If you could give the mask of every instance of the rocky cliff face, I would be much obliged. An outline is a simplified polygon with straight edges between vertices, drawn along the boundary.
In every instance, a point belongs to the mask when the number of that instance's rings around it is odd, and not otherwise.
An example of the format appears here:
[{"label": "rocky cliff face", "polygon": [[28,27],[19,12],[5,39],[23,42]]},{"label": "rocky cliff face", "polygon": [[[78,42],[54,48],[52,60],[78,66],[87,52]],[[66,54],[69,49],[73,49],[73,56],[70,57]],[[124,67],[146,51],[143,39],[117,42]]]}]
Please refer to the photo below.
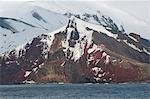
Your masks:
[{"label": "rocky cliff face", "polygon": [[149,57],[150,57],[149,53],[149,47],[142,43],[143,42],[139,43],[139,37],[130,33],[131,38],[126,34],[120,33],[115,34],[98,25],[91,24],[77,18],[72,17],[66,26],[56,32],[47,34],[47,35],[43,34],[33,39],[32,42],[26,44],[22,47],[15,49],[6,54],[3,54],[0,58],[0,84],[11,83],[25,83],[32,82],[39,83],[43,82],[44,83],[53,82],[80,83],[84,82],[101,83],[113,83],[136,82],[150,82],[150,69],[149,62],[150,64]]}]

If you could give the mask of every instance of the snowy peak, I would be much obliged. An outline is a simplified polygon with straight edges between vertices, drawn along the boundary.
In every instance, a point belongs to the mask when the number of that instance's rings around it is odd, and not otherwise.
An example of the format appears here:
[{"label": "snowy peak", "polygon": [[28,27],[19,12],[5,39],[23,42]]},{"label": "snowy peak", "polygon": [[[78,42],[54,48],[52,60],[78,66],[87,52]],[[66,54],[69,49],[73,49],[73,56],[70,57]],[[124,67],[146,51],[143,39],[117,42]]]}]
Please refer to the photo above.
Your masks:
[{"label": "snowy peak", "polygon": [[107,30],[115,34],[120,33],[124,33],[125,31],[125,30],[122,25],[118,26],[109,16],[103,15],[102,15],[98,10],[96,14],[83,13],[85,14],[79,14],[67,13],[63,14],[69,17],[74,16],[84,21],[100,25],[102,26]]},{"label": "snowy peak", "polygon": [[55,31],[54,30],[58,29],[58,26],[60,29],[60,27],[67,23],[68,19],[64,16],[58,13],[52,12],[54,11],[49,10],[39,7],[33,7],[28,14],[28,16],[23,19],[25,20],[29,20],[33,23],[37,25],[39,27],[44,29],[48,31],[49,29],[49,31],[51,30]]}]

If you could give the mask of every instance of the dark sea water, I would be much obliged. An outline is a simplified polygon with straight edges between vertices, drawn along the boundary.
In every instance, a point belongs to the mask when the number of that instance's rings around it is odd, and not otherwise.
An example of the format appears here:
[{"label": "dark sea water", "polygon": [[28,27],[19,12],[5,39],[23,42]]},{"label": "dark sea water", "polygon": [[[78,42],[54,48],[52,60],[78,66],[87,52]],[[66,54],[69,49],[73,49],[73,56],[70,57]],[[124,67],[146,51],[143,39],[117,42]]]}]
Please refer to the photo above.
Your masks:
[{"label": "dark sea water", "polygon": [[0,99],[150,99],[150,84],[25,84],[23,85],[0,85]]}]

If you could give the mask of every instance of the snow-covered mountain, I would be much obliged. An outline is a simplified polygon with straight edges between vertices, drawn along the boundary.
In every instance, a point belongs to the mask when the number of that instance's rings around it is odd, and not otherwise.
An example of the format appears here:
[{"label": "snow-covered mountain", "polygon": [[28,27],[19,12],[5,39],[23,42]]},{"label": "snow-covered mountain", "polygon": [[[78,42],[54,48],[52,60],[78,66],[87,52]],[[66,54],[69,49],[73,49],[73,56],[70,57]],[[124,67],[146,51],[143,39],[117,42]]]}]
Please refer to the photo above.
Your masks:
[{"label": "snow-covered mountain", "polygon": [[[102,83],[109,82],[144,82],[150,80],[149,73],[150,75],[149,68],[149,51],[147,51],[148,47],[140,43],[134,43],[137,42],[132,33],[133,40],[125,34],[117,35],[107,30],[102,26],[86,22],[82,20],[75,17],[71,17],[68,22],[65,26],[55,31],[51,32],[47,34],[43,34],[36,37],[29,43],[27,43],[21,47],[15,49],[6,54],[5,54],[0,57],[1,75],[1,83],[12,83],[45,82],[98,82]],[[142,50],[139,50],[138,46],[142,47]]]},{"label": "snow-covered mountain", "polygon": [[[137,15],[135,16],[125,11],[114,6],[106,2],[98,1],[85,1],[87,2],[81,1],[59,1],[51,0],[53,1],[47,1],[43,2],[37,1],[33,2],[29,2],[34,5],[38,5],[39,6],[50,10],[53,9],[53,11],[64,14],[69,12],[71,13],[83,15],[83,14],[87,13],[100,15],[100,16],[103,15],[108,16],[112,19],[113,19],[115,23],[119,26],[122,25],[125,29],[127,34],[132,33],[130,32],[136,33],[140,35],[141,35],[141,37],[148,39],[150,38],[149,33],[150,31],[149,26],[150,28],[149,11],[149,2],[147,2],[146,6],[145,4],[145,8],[143,12],[147,12],[147,17],[141,15]],[[127,6],[126,9],[128,9],[130,10]],[[139,18],[139,16],[141,17],[143,18]],[[122,4],[124,3],[123,1]],[[138,13],[138,10],[137,11]]]},{"label": "snow-covered mountain", "polygon": [[[2,12],[0,15],[0,39],[0,54],[1,54],[14,48],[30,41],[35,37],[41,34],[50,32],[55,30],[61,27],[67,23],[68,19],[68,18],[63,15],[59,14],[55,12],[50,11],[36,6],[26,5],[24,5],[20,8],[22,9],[12,9],[7,12],[7,11],[3,14]],[[11,11],[11,13],[8,12]],[[6,15],[7,14],[9,15]]]},{"label": "snow-covered mountain", "polygon": [[[68,18],[62,14],[66,14],[71,13],[77,15],[78,15],[84,19],[86,14],[92,15],[86,19],[89,22],[102,25],[104,26],[104,22],[100,23],[92,18],[98,17],[100,20],[104,15],[103,19],[109,17],[114,22],[118,29],[118,30],[122,30],[122,29],[128,34],[132,32],[133,33],[140,34],[142,38],[143,37],[149,39],[149,35],[148,35],[150,31],[148,27],[150,27],[150,25],[146,22],[137,18],[132,16],[125,12],[110,6],[102,2],[83,2],[74,2],[76,1],[71,2],[67,1],[68,2],[46,1],[43,2],[39,1],[35,1],[31,2],[12,2],[12,4],[8,4],[7,2],[2,2],[0,5],[0,15],[1,19],[0,30],[0,37],[2,38],[0,41],[1,42],[0,47],[0,52],[1,54],[20,45],[29,41],[34,37],[40,35],[38,34],[47,33],[59,28],[68,22]],[[106,28],[110,30],[110,27]],[[97,16],[95,17],[90,17],[92,16]],[[128,21],[128,20],[132,20],[133,21]],[[6,9],[3,8],[5,7]]]},{"label": "snow-covered mountain", "polygon": [[[124,23],[124,18],[120,16],[123,12],[115,13],[116,9],[111,9],[107,6],[102,5],[97,8],[95,3],[91,4],[87,3],[84,6],[78,5],[77,1],[74,5],[69,5],[69,2],[49,2],[32,2],[22,3],[15,6],[15,8],[10,10],[9,8],[0,12],[1,17],[0,18],[0,39],[1,44],[0,53],[1,53],[0,58],[0,83],[17,83],[40,82],[97,82],[101,83],[110,82],[145,82],[150,81],[150,66],[149,68],[150,60],[149,62],[150,54],[150,41],[141,37],[141,36],[136,33],[129,33],[130,29],[129,28],[133,29],[140,26],[134,23],[138,19],[133,19],[132,25],[130,22]],[[127,19],[132,19],[133,17],[124,13],[123,15],[126,15]],[[23,9],[18,9],[19,6]],[[103,9],[103,11],[98,11]]]},{"label": "snow-covered mountain", "polygon": [[[67,2],[47,1],[42,2],[40,1],[36,1],[32,2],[22,2],[20,3],[16,2],[12,2],[12,4],[7,4],[7,2],[2,2],[0,5],[0,16],[3,18],[12,18],[17,20],[22,21],[31,25],[35,27],[28,27],[32,29],[28,30],[22,27],[27,27],[25,26],[12,20],[10,21],[14,21],[14,23],[6,22],[11,24],[13,28],[14,27],[13,31],[9,31],[8,29],[0,28],[1,30],[1,38],[0,53],[2,53],[8,50],[12,49],[18,45],[22,44],[29,41],[30,40],[34,37],[38,35],[38,34],[50,32],[61,27],[62,26],[66,23],[68,19],[65,16],[61,15],[67,13],[71,12],[70,13],[82,16],[86,14],[97,15],[98,17],[107,16],[105,17],[110,17],[120,29],[124,29],[127,34],[131,33],[132,32],[138,34],[140,34],[142,38],[143,37],[149,39],[149,29],[150,25],[146,22],[135,17],[123,11],[110,6],[102,2],[84,2],[84,6],[82,2],[74,2],[76,1],[71,2],[67,1]],[[12,35],[11,32],[23,32],[24,36],[20,37],[16,34]],[[95,23],[95,20],[89,18],[89,22]],[[11,37],[11,40],[9,36],[8,36],[10,33]],[[2,8],[7,7],[7,10]],[[21,38],[19,39],[15,38],[17,37]],[[15,41],[16,39],[20,41]],[[133,21],[128,21],[128,20],[132,20]],[[33,34],[36,33],[37,35]],[[31,34],[31,36],[28,35]],[[29,32],[31,31],[32,33]]]}]

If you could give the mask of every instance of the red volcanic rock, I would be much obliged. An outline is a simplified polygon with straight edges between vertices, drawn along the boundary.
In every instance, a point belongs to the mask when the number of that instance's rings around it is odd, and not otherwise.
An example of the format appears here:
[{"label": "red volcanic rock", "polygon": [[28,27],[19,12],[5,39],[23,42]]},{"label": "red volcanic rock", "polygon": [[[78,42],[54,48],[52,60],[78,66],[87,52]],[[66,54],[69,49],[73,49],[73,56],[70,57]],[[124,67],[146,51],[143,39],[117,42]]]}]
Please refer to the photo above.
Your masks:
[{"label": "red volcanic rock", "polygon": [[135,65],[131,63],[125,63],[127,62],[122,63],[118,62],[118,63],[114,65],[110,59],[111,55],[110,57],[106,52],[102,51],[101,47],[99,45],[99,50],[97,45],[92,44],[88,47],[87,48],[87,43],[84,50],[84,53],[80,59],[80,64],[84,66],[86,65],[86,68],[82,71],[85,73],[86,77],[92,81],[99,82],[115,82],[119,83],[128,82],[133,82],[140,81],[142,76],[142,74],[138,66]]},{"label": "red volcanic rock", "polygon": [[[44,39],[48,39],[44,36],[46,35],[42,35],[40,36],[39,36],[33,39],[33,41],[29,44],[28,42],[25,46],[24,49],[20,49],[19,53],[18,54],[16,50],[14,50],[5,55],[1,58],[1,62],[0,65],[1,63],[0,69],[1,73],[0,74],[1,78],[0,79],[0,83],[22,83],[27,79],[29,75],[26,78],[25,75],[27,71],[34,72],[35,72],[34,70],[35,68],[39,68],[39,65],[43,63],[45,58],[45,54],[43,54],[44,49],[43,48],[45,44],[45,43],[40,40]],[[48,51],[48,48],[47,49]]]},{"label": "red volcanic rock", "polygon": [[129,67],[125,68],[123,65],[123,64],[119,65],[118,65],[113,68],[113,73],[115,76],[114,77],[114,81],[117,82],[131,82],[138,81],[140,76],[142,76],[142,74],[141,74],[139,69],[135,66],[131,65]]}]

